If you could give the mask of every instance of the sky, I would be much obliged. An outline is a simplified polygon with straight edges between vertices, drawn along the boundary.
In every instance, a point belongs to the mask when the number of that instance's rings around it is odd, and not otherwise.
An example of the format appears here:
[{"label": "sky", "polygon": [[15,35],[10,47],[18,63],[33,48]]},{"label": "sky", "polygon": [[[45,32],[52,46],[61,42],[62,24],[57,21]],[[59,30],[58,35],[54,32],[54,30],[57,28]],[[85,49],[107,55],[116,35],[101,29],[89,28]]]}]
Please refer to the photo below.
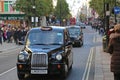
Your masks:
[{"label": "sky", "polygon": [[[78,11],[82,6],[86,4],[87,1],[91,1],[89,0],[66,0],[69,5],[69,8],[73,17],[75,17],[76,16]],[[54,0],[55,3],[57,0]]]},{"label": "sky", "polygon": [[86,4],[86,1],[88,0],[66,0],[69,5],[70,11],[71,9],[71,14],[74,16],[76,16],[79,9],[85,4]]}]

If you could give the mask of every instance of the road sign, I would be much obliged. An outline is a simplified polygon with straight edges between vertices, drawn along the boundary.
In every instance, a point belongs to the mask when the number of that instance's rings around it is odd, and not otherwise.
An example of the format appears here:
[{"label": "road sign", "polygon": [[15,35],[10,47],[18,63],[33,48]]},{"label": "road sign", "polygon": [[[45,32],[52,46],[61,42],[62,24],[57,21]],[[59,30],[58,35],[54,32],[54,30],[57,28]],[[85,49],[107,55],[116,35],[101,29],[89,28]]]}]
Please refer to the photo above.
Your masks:
[{"label": "road sign", "polygon": [[120,12],[120,7],[116,6],[115,8],[114,6],[114,14],[119,14]]}]

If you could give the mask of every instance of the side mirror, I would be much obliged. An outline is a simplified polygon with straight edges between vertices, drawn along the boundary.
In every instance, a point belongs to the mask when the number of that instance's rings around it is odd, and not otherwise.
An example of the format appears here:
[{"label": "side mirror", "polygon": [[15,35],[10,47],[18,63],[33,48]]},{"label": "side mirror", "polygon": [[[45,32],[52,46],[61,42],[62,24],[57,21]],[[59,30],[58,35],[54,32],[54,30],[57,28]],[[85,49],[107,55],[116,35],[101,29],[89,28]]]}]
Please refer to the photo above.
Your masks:
[{"label": "side mirror", "polygon": [[20,45],[24,45],[25,43],[25,41],[19,41],[18,44]]},{"label": "side mirror", "polygon": [[87,27],[81,27],[81,29],[85,29]]},{"label": "side mirror", "polygon": [[72,41],[68,41],[66,45],[72,45]]}]

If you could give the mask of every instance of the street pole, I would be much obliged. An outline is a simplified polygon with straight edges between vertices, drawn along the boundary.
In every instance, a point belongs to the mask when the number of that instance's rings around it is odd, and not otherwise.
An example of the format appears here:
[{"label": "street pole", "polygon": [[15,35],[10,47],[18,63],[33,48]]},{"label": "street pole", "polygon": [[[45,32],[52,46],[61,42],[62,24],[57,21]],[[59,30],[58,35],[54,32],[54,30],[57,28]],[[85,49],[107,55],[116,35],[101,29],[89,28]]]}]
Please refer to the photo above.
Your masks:
[{"label": "street pole", "polygon": [[104,32],[106,30],[105,25],[106,19],[105,8],[105,0],[103,0],[103,5],[104,3],[103,9],[104,7],[104,13],[103,11],[104,15],[103,17],[104,17],[103,25],[104,27]]},{"label": "street pole", "polygon": [[61,25],[61,0],[60,1],[60,27]]},{"label": "street pole", "polygon": [[109,3],[106,3],[106,46],[108,46],[109,40],[108,31],[109,33],[109,20],[110,14],[109,7]]},{"label": "street pole", "polygon": [[[115,22],[116,25],[117,23],[117,16],[114,12]],[[114,7],[116,7],[116,0],[115,1]]]},{"label": "street pole", "polygon": [[35,0],[33,0],[33,6],[34,18],[34,25],[33,25],[35,28],[36,21],[35,17],[36,19],[35,10],[36,12],[35,7],[36,9],[35,4]]}]

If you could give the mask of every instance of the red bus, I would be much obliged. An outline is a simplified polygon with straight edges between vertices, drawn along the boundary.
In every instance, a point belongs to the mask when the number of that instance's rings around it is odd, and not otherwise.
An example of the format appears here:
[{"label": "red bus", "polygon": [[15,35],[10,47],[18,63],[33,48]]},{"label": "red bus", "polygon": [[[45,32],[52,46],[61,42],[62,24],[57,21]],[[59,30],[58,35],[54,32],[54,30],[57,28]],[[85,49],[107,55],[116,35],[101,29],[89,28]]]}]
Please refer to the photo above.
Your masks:
[{"label": "red bus", "polygon": [[71,17],[70,20],[70,25],[75,25],[76,23],[76,18],[75,17]]}]

